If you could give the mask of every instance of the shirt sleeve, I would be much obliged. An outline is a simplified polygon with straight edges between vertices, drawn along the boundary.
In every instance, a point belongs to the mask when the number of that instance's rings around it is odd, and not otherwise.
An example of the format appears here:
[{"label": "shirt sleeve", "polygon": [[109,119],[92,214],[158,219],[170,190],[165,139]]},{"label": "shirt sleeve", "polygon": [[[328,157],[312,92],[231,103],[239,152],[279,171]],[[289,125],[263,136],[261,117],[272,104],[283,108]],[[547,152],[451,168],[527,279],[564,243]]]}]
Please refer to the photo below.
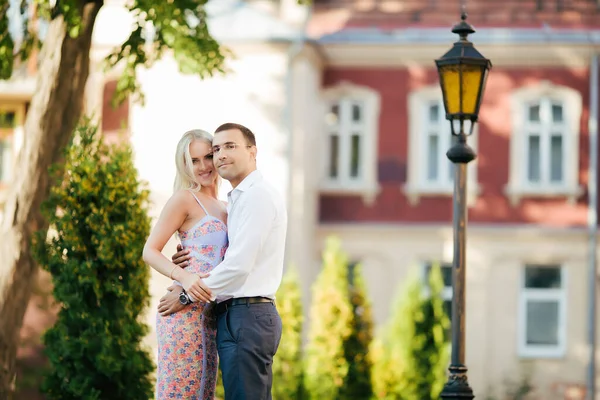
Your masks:
[{"label": "shirt sleeve", "polygon": [[229,231],[229,245],[224,260],[211,271],[210,276],[203,280],[213,293],[213,299],[227,288],[242,286],[255,265],[258,256],[262,251],[270,232],[276,216],[276,209],[267,191],[255,189],[242,194],[234,206],[235,222]]}]

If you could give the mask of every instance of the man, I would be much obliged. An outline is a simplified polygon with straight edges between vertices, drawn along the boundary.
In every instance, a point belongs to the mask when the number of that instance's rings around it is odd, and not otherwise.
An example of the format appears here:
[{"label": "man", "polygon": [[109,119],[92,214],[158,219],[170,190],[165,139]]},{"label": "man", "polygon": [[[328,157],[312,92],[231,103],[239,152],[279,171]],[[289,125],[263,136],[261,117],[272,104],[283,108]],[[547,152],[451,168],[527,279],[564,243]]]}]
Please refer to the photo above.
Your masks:
[{"label": "man", "polygon": [[[274,304],[274,298],[282,277],[287,218],[285,204],[275,189],[265,181],[256,167],[257,148],[254,134],[247,128],[239,124],[227,123],[216,129],[213,142],[213,161],[221,177],[230,181],[233,189],[228,195],[228,228],[229,246],[224,259],[206,278],[199,278],[183,292],[197,299],[216,298],[217,330],[217,344],[223,379],[226,400],[248,399],[252,400],[271,399],[272,373],[272,362],[280,341],[282,329],[280,317]],[[184,267],[188,258],[182,250],[173,256],[173,262]],[[164,307],[166,303],[162,298],[158,311],[169,314],[172,310],[171,306]],[[169,296],[178,295],[181,289],[173,289]]]}]

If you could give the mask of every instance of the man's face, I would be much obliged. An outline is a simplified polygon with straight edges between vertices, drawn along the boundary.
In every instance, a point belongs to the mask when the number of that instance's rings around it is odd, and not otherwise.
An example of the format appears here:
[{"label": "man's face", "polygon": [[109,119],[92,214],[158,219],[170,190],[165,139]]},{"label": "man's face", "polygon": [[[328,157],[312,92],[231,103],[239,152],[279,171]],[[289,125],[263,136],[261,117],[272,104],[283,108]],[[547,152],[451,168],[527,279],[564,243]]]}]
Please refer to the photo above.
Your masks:
[{"label": "man's face", "polygon": [[230,181],[233,187],[237,186],[244,178],[256,168],[256,147],[248,144],[241,131],[237,129],[232,129],[219,132],[214,135],[213,142],[213,161],[218,171],[222,178]]}]

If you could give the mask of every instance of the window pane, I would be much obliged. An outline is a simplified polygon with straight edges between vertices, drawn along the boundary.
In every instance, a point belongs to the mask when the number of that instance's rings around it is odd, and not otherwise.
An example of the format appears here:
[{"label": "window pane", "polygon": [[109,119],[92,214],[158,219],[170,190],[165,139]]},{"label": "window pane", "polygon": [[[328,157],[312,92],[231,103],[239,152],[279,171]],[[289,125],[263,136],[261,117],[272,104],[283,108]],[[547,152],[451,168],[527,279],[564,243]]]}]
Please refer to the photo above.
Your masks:
[{"label": "window pane", "polygon": [[444,303],[444,310],[447,316],[450,320],[451,322],[452,318],[452,300],[445,300]]},{"label": "window pane", "polygon": [[329,176],[332,178],[338,178],[338,169],[339,147],[339,136],[335,134],[330,136],[330,143],[329,150],[330,148],[329,161]]},{"label": "window pane", "polygon": [[528,152],[528,180],[531,182],[539,182],[541,177],[540,164],[540,137],[536,135],[529,135]]},{"label": "window pane", "polygon": [[434,104],[429,107],[429,121],[432,122],[438,122],[439,120],[439,112],[440,108],[438,104]]},{"label": "window pane", "polygon": [[561,279],[561,268],[556,266],[525,266],[525,288],[540,289],[550,289],[561,288],[562,284]]},{"label": "window pane", "polygon": [[552,107],[552,121],[558,123],[563,122],[563,109],[562,105],[558,104],[553,104]]},{"label": "window pane", "polygon": [[355,178],[359,176],[360,156],[360,136],[357,134],[353,134],[351,142],[351,158],[350,173],[351,177]]},{"label": "window pane", "polygon": [[446,287],[452,287],[452,266],[442,266],[441,273],[442,271],[443,280],[445,288]]},{"label": "window pane", "polygon": [[528,300],[526,310],[526,343],[529,345],[558,345],[559,306],[559,302],[554,300],[547,301],[539,300]]},{"label": "window pane", "polygon": [[551,145],[550,164],[550,180],[553,182],[561,182],[563,179],[563,148],[562,135],[559,134],[551,136]]},{"label": "window pane", "polygon": [[351,287],[354,286],[355,271],[357,266],[359,265],[359,261],[349,261],[347,265],[348,269],[347,274],[347,278],[348,282]]},{"label": "window pane", "polygon": [[362,120],[362,108],[360,104],[352,104],[352,121],[355,122],[361,122]]},{"label": "window pane", "polygon": [[16,123],[15,112],[0,111],[0,128],[14,128]]},{"label": "window pane", "polygon": [[535,106],[530,106],[529,109],[528,117],[529,121],[534,122],[539,122],[540,120],[540,106],[538,105],[533,105]]},{"label": "window pane", "polygon": [[336,105],[332,105],[329,111],[326,116],[326,122],[328,126],[334,126],[338,124],[339,120],[339,105],[335,104]]},{"label": "window pane", "polygon": [[438,178],[438,174],[439,162],[438,158],[439,146],[439,137],[435,134],[431,134],[429,137],[428,142],[427,176],[427,180],[432,181],[436,181]]}]

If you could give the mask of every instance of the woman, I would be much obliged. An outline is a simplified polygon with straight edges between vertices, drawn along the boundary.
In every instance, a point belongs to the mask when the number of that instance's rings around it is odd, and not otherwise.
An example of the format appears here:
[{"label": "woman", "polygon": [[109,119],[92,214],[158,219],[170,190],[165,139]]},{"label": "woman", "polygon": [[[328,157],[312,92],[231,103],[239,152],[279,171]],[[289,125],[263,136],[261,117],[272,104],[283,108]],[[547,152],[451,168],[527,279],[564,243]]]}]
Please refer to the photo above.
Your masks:
[{"label": "woman", "polygon": [[[144,248],[143,257],[145,262],[162,274],[174,280],[173,272],[180,282],[173,282],[188,287],[199,275],[204,276],[221,261],[227,248],[226,207],[217,198],[219,178],[212,159],[212,136],[203,130],[192,130],[184,134],[177,146],[176,157],[177,172],[174,193],[165,206]],[[157,319],[158,352],[157,399],[183,398],[188,399],[213,399],[217,374],[216,322],[206,302],[194,302],[178,312],[166,316],[159,313]],[[191,251],[189,264],[183,271],[161,253],[168,240],[177,231],[184,249]]]}]

